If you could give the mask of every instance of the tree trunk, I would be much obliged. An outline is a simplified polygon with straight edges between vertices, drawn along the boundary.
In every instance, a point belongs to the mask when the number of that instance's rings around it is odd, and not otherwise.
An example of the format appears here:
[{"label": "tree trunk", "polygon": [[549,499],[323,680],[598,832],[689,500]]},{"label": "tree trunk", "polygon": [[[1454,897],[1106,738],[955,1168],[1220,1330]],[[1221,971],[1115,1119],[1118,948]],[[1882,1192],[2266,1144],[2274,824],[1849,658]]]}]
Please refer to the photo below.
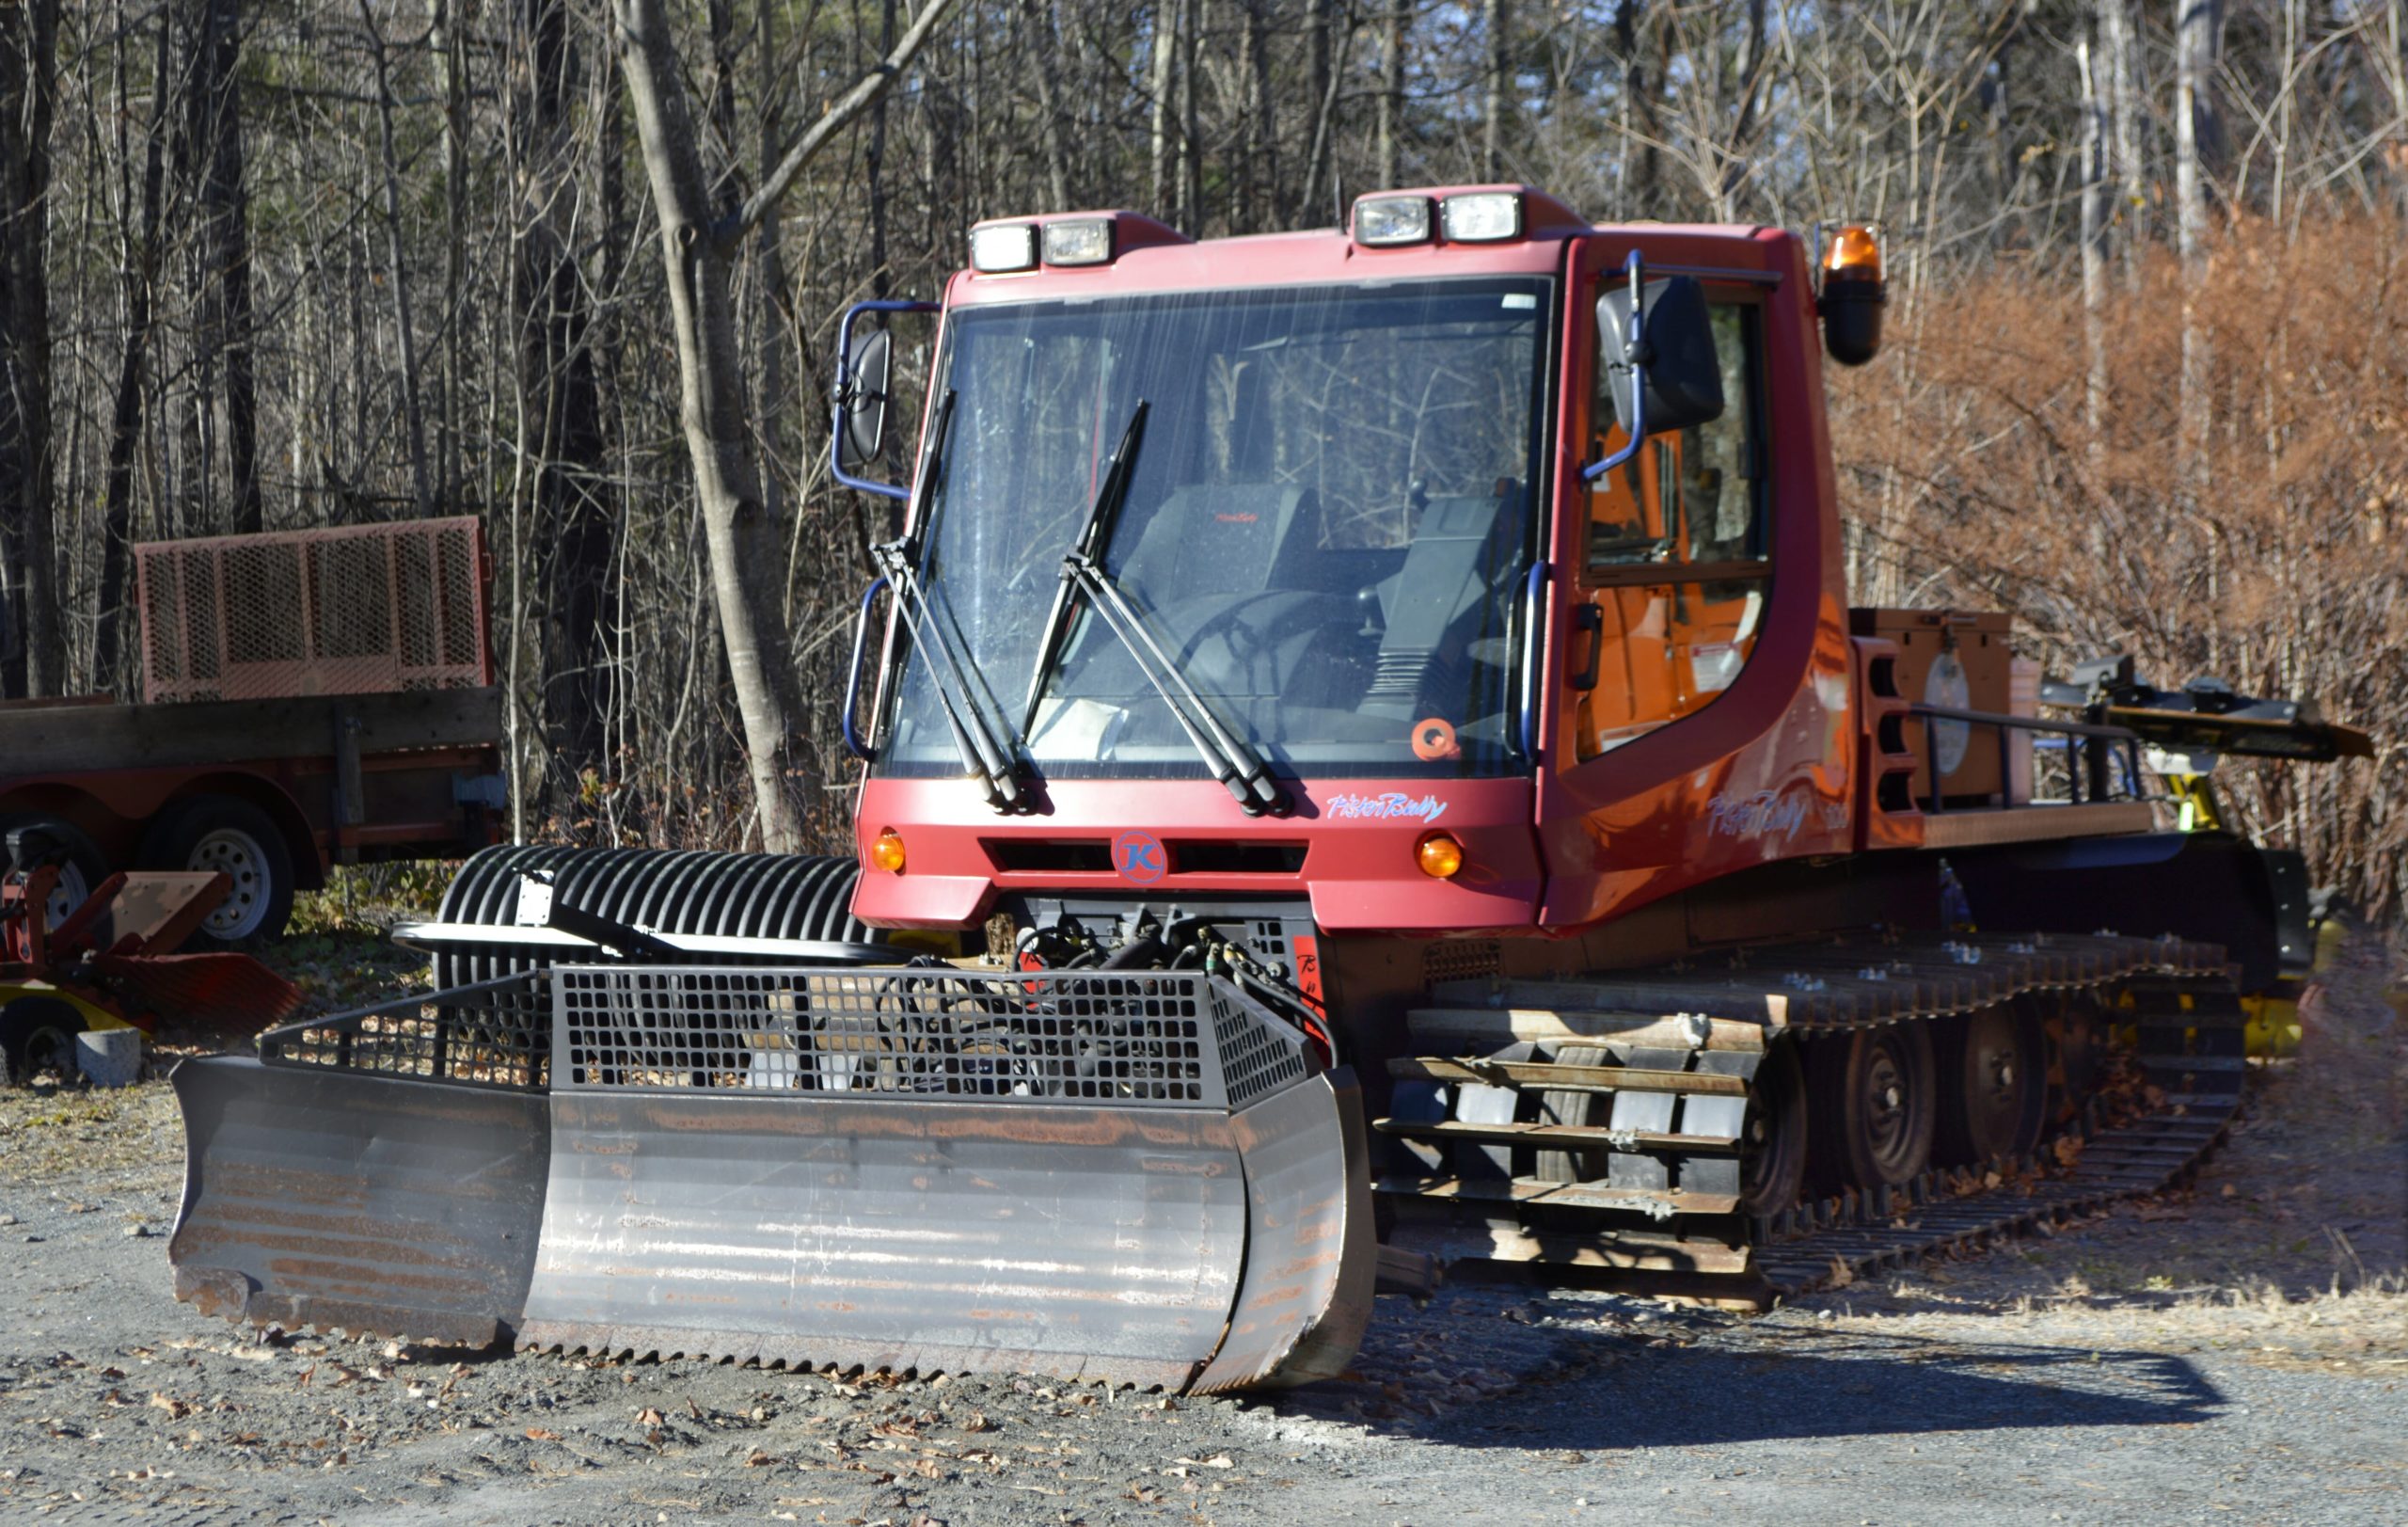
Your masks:
[{"label": "tree trunk", "polygon": [[2118,189],[2120,204],[2115,220],[2123,226],[2121,266],[2128,288],[2137,291],[2139,277],[2139,253],[2147,236],[2147,208],[2141,152],[2141,103],[2133,58],[2134,46],[2130,0],[2099,0],[2101,27],[2100,42],[2106,53],[2107,88],[2113,135],[2113,177]]},{"label": "tree trunk", "polygon": [[1505,118],[1509,107],[1513,60],[1510,33],[1512,24],[1510,0],[1483,0],[1483,23],[1488,43],[1482,105],[1481,177],[1492,183],[1503,180]]},{"label": "tree trunk", "polygon": [[467,30],[454,12],[461,0],[428,0],[444,100],[443,157],[445,198],[445,287],[442,324],[442,392],[437,451],[437,494],[446,513],[464,513],[462,461],[462,402],[465,386],[461,328],[465,315],[467,227],[467,199],[470,169],[467,155],[468,81]]},{"label": "tree trunk", "polygon": [[56,585],[48,293],[45,265],[52,123],[55,103],[56,0],[31,0],[0,10],[0,363],[9,385],[0,390],[0,564],[7,575],[7,628],[0,631],[7,692],[12,696],[55,694],[65,679],[65,644]]},{"label": "tree trunk", "polygon": [[1397,0],[1383,20],[1383,45],[1377,115],[1377,189],[1391,189],[1401,184],[1404,57],[1409,0]]},{"label": "tree trunk", "polygon": [[125,262],[125,325],[106,456],[93,688],[103,692],[117,692],[126,623],[124,605],[135,454],[140,443],[146,371],[157,274],[169,71],[168,24],[163,16],[158,22],[154,56],[151,119],[144,141],[144,163],[138,214],[128,234]]},{"label": "tree trunk", "polygon": [[[419,517],[431,516],[435,501],[426,453],[421,383],[404,234],[399,169],[386,44],[376,24],[372,0],[359,0],[362,24],[370,41],[375,86],[390,281],[394,299],[397,340],[403,374],[402,399],[413,499]],[[230,441],[230,452],[241,450]]]},{"label": "tree trunk", "polygon": [[528,415],[534,545],[546,549],[549,629],[544,645],[543,714],[564,772],[571,778],[604,762],[609,708],[610,634],[618,620],[610,571],[615,553],[615,518],[609,498],[599,389],[591,340],[593,301],[574,249],[565,210],[574,203],[570,91],[574,64],[568,0],[515,0],[514,54],[523,85],[511,103],[525,148],[520,233],[515,277],[522,383]]},{"label": "tree trunk", "polygon": [[187,135],[198,184],[201,355],[204,372],[214,372],[223,381],[224,434],[231,511],[227,528],[237,534],[263,529],[263,502],[257,461],[257,413],[246,193],[238,71],[240,41],[239,0],[199,0],[197,49],[191,76]]},{"label": "tree trunk", "polygon": [[2200,311],[2207,254],[2209,195],[2222,143],[2214,93],[2223,26],[2222,0],[2174,0],[2177,63],[2177,241],[2183,270],[2178,460],[2186,506],[2195,512],[2205,493],[2210,417],[2209,341]]},{"label": "tree trunk", "polygon": [[800,169],[834,134],[868,109],[910,65],[951,0],[932,0],[892,54],[816,120],[737,215],[715,219],[683,76],[663,0],[613,0],[621,56],[646,170],[658,215],[679,365],[680,408],[708,547],[711,586],[744,730],[761,839],[771,851],[796,852],[801,845],[796,790],[803,787],[792,743],[802,714],[789,637],[780,619],[782,548],[768,517],[742,380],[731,274],[744,238],[768,214]]},{"label": "tree trunk", "polygon": [[2104,327],[2106,284],[2107,190],[2104,118],[2089,40],[2085,37],[2076,44],[2081,95],[2081,262],[2086,362],[2084,404],[2088,436],[2087,452],[2095,467],[2101,456],[2103,416],[2107,381]]},{"label": "tree trunk", "polygon": [[1180,13],[1188,0],[1158,0],[1152,14],[1152,53],[1149,77],[1149,206],[1156,215],[1163,215],[1172,192],[1168,180],[1174,119],[1173,79],[1177,40],[1180,29]]}]

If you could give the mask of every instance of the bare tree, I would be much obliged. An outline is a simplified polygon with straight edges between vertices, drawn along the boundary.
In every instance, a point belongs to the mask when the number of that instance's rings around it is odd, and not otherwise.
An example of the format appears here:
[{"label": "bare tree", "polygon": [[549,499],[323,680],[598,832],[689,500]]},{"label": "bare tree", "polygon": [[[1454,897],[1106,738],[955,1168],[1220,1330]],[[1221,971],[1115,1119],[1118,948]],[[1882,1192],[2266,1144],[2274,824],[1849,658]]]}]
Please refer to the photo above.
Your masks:
[{"label": "bare tree", "polygon": [[731,267],[741,244],[826,143],[890,89],[926,43],[953,0],[931,0],[890,55],[826,109],[743,204],[721,213],[712,203],[680,62],[661,0],[614,0],[619,47],[651,188],[658,214],[679,365],[682,419],[709,544],[712,583],[748,751],[761,840],[775,852],[798,850],[801,835],[794,800],[792,730],[802,713],[787,633],[779,621],[780,600],[768,574],[780,565],[773,527],[768,521],[742,379],[731,288]]},{"label": "bare tree", "polygon": [[56,448],[52,430],[50,300],[45,257],[50,212],[51,132],[55,104],[57,0],[33,0],[0,10],[0,565],[6,565],[11,606],[8,628],[0,637],[8,695],[56,694],[65,678],[65,650],[57,589],[53,512]]}]

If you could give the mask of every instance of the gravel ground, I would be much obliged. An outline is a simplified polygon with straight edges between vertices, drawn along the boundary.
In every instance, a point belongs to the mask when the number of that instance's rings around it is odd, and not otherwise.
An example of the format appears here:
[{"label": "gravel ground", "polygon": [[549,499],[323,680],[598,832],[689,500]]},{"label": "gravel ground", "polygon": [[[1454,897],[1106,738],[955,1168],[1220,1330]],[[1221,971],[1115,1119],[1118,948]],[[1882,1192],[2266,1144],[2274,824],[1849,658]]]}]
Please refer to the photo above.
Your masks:
[{"label": "gravel ground", "polygon": [[[1353,1376],[1269,1400],[1199,1400],[1000,1378],[861,1382],[681,1362],[619,1365],[298,1338],[263,1342],[172,1301],[164,1242],[176,1204],[182,1133],[167,1088],[0,1096],[0,1516],[10,1521],[631,1522],[725,1519],[853,1524],[1136,1522],[1404,1523],[1718,1519],[1799,1521],[2400,1521],[2408,1510],[2408,1029],[2379,996],[2399,958],[2361,937],[2333,975],[2301,1058],[2267,1069],[2249,1118],[2192,1187],[1990,1253],[1838,1290],[1751,1320],[1573,1292],[1459,1285],[1420,1305],[1387,1295]],[[313,940],[325,992],[355,997],[410,974],[370,947]]]}]

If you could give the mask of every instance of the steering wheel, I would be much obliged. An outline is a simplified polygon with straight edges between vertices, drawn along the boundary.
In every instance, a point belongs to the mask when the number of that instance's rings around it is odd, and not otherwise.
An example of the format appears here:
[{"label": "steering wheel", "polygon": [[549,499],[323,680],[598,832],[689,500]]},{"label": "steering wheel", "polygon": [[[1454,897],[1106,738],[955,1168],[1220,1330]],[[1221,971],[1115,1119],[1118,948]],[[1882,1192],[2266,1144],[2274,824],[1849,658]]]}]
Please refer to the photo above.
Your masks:
[{"label": "steering wheel", "polygon": [[[1331,628],[1330,609],[1346,602],[1351,614],[1351,601],[1341,601],[1335,596],[1296,590],[1271,589],[1238,598],[1204,619],[1181,644],[1191,654],[1212,636],[1219,635],[1228,647],[1233,660],[1249,669],[1258,658],[1277,648],[1294,628],[1310,626],[1317,629]],[[1247,611],[1270,599],[1283,602],[1260,628],[1248,625],[1244,618]]]}]

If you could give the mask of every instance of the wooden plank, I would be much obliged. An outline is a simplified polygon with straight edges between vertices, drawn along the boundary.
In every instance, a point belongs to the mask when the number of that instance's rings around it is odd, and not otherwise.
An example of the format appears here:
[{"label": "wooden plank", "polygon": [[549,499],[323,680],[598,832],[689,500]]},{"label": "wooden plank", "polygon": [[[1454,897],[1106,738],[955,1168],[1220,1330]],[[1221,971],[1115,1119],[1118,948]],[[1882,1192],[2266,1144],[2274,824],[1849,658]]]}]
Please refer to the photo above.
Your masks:
[{"label": "wooden plank", "polygon": [[1441,1267],[1436,1259],[1427,1254],[1384,1245],[1379,1247],[1375,1268],[1375,1288],[1377,1292],[1402,1294],[1418,1298],[1426,1297],[1434,1293],[1442,1281]]},{"label": "wooden plank", "polygon": [[1523,1264],[1542,1263],[1553,1267],[1743,1275],[1751,1272],[1750,1249],[1716,1242],[1611,1233],[1536,1235],[1510,1222],[1491,1221],[1481,1225],[1426,1222],[1400,1223],[1388,1244],[1433,1256],[1443,1264],[1468,1259]]},{"label": "wooden plank", "polygon": [[2079,804],[2030,805],[2001,809],[1972,809],[1924,815],[1925,848],[1931,849],[1979,847],[2097,835],[2120,835],[2155,831],[2153,807],[2146,802],[2109,802]]},{"label": "wooden plank", "polygon": [[1736,983],[1726,977],[1701,978],[1695,974],[1642,970],[1602,974],[1583,979],[1449,982],[1434,987],[1434,995],[1449,1008],[1559,1010],[1660,1016],[1692,1013],[1753,1025],[1782,1024],[1799,1015],[1791,999],[1798,994]]},{"label": "wooden plank", "polygon": [[1587,1092],[1632,1090],[1745,1097],[1749,1088],[1745,1077],[1705,1073],[1677,1073],[1632,1068],[1496,1061],[1469,1058],[1452,1059],[1432,1057],[1393,1058],[1388,1063],[1388,1074],[1395,1078],[1513,1086]]},{"label": "wooden plank", "polygon": [[1448,1007],[1412,1010],[1407,1013],[1407,1030],[1418,1045],[1491,1051],[1520,1041],[1619,1042],[1646,1047],[1761,1051],[1766,1042],[1763,1024],[1741,1020],[1551,1009]]},{"label": "wooden plank", "polygon": [[132,768],[189,767],[288,757],[328,757],[334,753],[334,714],[338,704],[348,708],[358,724],[356,740],[362,756],[419,748],[495,745],[502,734],[502,696],[499,686],[475,689],[407,692],[374,695],[37,708],[11,714],[7,750],[0,757],[0,777]]},{"label": "wooden plank", "polygon": [[1527,1178],[1495,1179],[1418,1178],[1387,1176],[1379,1180],[1374,1190],[1390,1195],[1459,1201],[1524,1203],[1544,1201],[1549,1208],[1585,1208],[1621,1212],[1653,1213],[1658,1206],[1679,1214],[1718,1215],[1736,1213],[1739,1202],[1736,1195],[1613,1187],[1600,1183],[1554,1183]]},{"label": "wooden plank", "polygon": [[1596,1126],[1512,1122],[1488,1124],[1453,1121],[1420,1121],[1382,1119],[1373,1121],[1374,1130],[1400,1137],[1583,1149],[1611,1149],[1726,1154],[1735,1153],[1739,1143],[1734,1137],[1691,1135],[1642,1130],[1618,1130]]}]

